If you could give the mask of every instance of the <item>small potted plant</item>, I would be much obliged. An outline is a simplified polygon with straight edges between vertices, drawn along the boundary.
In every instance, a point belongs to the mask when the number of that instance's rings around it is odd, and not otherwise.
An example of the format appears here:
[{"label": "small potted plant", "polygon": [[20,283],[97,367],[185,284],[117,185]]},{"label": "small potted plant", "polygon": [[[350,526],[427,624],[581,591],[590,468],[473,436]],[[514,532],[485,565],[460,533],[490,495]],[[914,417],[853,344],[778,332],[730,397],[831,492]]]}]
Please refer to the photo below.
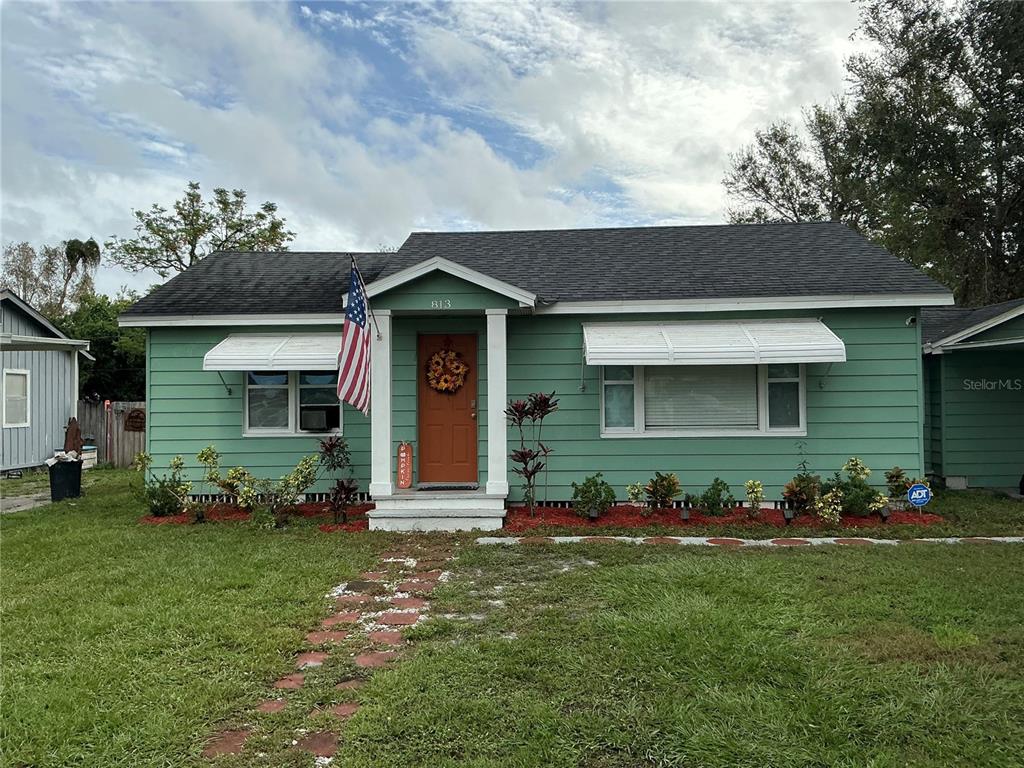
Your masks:
[{"label": "small potted plant", "polygon": [[573,491],[572,501],[574,510],[581,516],[586,517],[593,522],[599,519],[615,503],[615,496],[614,489],[604,480],[601,471],[586,478],[582,484],[572,483]]}]

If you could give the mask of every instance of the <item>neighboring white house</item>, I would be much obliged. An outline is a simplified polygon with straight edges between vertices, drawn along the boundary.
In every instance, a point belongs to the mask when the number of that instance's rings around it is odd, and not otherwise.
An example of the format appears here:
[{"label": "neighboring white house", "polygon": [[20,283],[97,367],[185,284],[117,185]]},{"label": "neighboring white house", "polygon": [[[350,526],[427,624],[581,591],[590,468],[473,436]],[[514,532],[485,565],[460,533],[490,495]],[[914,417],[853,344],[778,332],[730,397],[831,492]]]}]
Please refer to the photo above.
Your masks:
[{"label": "neighboring white house", "polygon": [[70,339],[12,291],[0,291],[0,422],[3,431],[0,443],[0,471],[38,466],[64,445],[65,428],[70,417],[77,416],[79,380],[79,354],[91,360],[88,341]]}]

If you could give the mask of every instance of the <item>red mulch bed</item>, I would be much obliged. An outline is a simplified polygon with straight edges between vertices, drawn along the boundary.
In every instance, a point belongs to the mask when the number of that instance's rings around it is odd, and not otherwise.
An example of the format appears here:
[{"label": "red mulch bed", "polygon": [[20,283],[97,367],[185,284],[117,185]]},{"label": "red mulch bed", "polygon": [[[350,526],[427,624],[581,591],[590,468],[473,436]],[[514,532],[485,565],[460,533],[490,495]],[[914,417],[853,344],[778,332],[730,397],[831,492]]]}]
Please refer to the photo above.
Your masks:
[{"label": "red mulch bed", "polygon": [[[366,530],[369,525],[364,513],[373,508],[373,503],[361,503],[349,509],[349,522],[341,524],[328,523],[318,526],[321,531],[325,532]],[[224,522],[247,521],[251,514],[231,504],[214,504],[207,507],[205,511],[206,522]],[[291,514],[304,518],[327,517],[331,515],[326,502],[311,502],[298,505],[291,510]],[[150,515],[140,518],[140,523],[150,525],[188,525],[194,523],[194,517],[188,513],[179,515],[158,517]]]},{"label": "red mulch bed", "polygon": [[[639,528],[657,526],[682,528],[702,526],[763,526],[786,527],[782,510],[762,509],[756,519],[749,518],[745,509],[737,509],[723,516],[707,516],[691,509],[689,521],[683,521],[680,516],[682,509],[664,509],[651,513],[636,507],[625,505],[616,505],[594,523],[579,516],[570,508],[538,507],[533,518],[525,507],[514,507],[509,510],[504,525],[504,531],[518,532],[546,526],[579,528],[590,527]],[[869,528],[888,524],[929,525],[945,522],[941,516],[926,513],[896,511],[890,514],[889,523],[883,523],[879,516],[861,517],[843,516],[840,527]],[[791,525],[818,528],[826,527],[822,521],[812,515],[800,515],[792,521]]]}]

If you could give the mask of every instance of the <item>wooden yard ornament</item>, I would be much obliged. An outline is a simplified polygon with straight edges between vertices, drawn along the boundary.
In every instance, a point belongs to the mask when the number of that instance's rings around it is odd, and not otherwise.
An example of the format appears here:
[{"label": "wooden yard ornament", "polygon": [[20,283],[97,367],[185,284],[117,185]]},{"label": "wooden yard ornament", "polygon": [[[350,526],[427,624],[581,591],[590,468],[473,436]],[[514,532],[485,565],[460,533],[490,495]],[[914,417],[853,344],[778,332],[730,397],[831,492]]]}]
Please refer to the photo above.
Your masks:
[{"label": "wooden yard ornament", "polygon": [[412,484],[413,448],[412,443],[403,442],[398,446],[397,463],[397,485],[399,489],[409,489]]}]

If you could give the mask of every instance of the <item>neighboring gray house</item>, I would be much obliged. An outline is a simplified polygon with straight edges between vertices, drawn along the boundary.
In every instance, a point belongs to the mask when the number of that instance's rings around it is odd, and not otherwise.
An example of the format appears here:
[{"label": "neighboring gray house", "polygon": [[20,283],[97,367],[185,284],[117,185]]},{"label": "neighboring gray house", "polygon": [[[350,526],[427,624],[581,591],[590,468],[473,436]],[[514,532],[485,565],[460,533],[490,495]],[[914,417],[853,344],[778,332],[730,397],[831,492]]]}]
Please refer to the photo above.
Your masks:
[{"label": "neighboring gray house", "polygon": [[77,416],[79,376],[79,354],[93,360],[88,351],[89,341],[70,339],[12,291],[0,291],[0,422],[3,431],[0,443],[0,471],[38,466],[64,445],[65,428],[70,417]]}]

